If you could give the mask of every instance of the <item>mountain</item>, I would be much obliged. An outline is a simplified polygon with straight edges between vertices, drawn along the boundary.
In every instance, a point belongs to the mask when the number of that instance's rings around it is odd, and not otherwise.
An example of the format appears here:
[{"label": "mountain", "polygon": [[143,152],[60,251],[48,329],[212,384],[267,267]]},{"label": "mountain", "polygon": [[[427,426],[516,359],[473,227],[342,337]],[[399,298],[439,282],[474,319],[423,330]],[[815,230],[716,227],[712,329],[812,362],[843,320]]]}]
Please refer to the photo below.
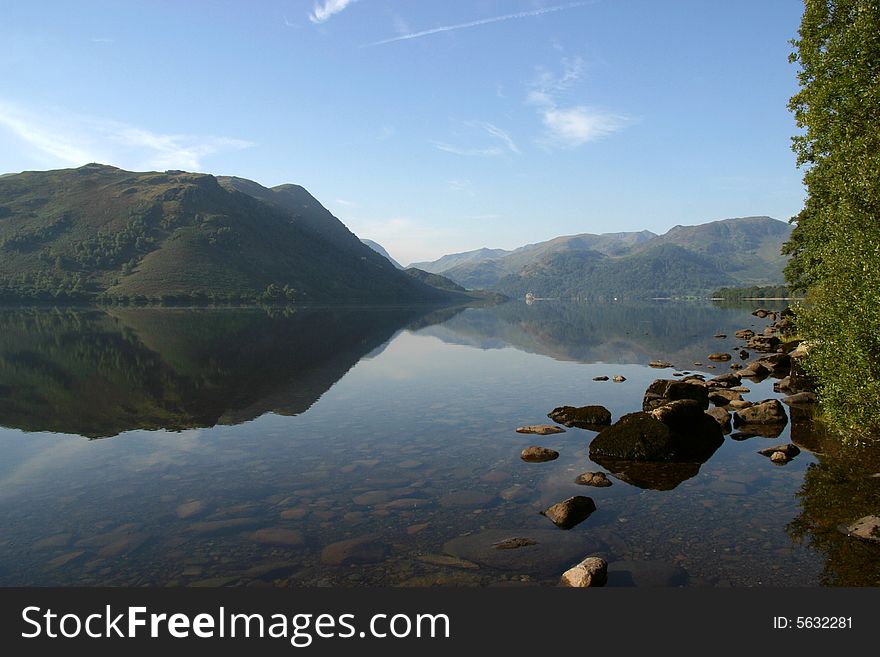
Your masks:
[{"label": "mountain", "polygon": [[676,226],[661,236],[649,231],[565,236],[521,247],[503,254],[480,258],[476,251],[467,259],[447,256],[430,264],[434,268],[442,268],[443,275],[468,288],[477,287],[495,290],[511,296],[520,296],[530,291],[538,296],[564,298],[640,298],[704,294],[721,286],[764,285],[781,283],[785,259],[780,250],[792,230],[788,224],[768,217],[747,217],[722,220],[696,226]]},{"label": "mountain", "polygon": [[272,303],[376,303],[445,302],[460,295],[433,288],[403,273],[363,243],[303,188],[294,184],[267,188],[249,180],[178,171],[136,173],[92,163],[76,169],[28,172],[0,177],[0,298],[53,300],[60,299],[98,299],[129,302],[256,301]]},{"label": "mountain", "polygon": [[387,251],[383,246],[372,240],[361,238],[361,242],[390,261],[396,268],[401,270],[404,269]]},{"label": "mountain", "polygon": [[788,223],[763,216],[726,219],[693,226],[675,226],[666,233],[650,241],[649,245],[670,244],[678,245],[695,253],[715,259],[723,270],[741,286],[782,284],[784,280],[782,271],[787,260],[781,253],[782,246],[789,238],[792,228]]},{"label": "mountain", "polygon": [[494,288],[500,280],[506,276],[518,274],[525,268],[552,257],[556,254],[589,251],[611,256],[625,253],[634,247],[644,243],[657,236],[649,231],[625,233],[591,234],[587,233],[569,236],[562,236],[546,241],[521,247],[497,257],[480,259],[475,256],[440,272],[467,287]]},{"label": "mountain", "polygon": [[501,249],[493,249],[483,248],[481,249],[459,253],[446,255],[435,261],[411,263],[409,267],[423,270],[432,273],[441,273],[459,265],[474,264],[497,259],[506,256],[512,252]]}]

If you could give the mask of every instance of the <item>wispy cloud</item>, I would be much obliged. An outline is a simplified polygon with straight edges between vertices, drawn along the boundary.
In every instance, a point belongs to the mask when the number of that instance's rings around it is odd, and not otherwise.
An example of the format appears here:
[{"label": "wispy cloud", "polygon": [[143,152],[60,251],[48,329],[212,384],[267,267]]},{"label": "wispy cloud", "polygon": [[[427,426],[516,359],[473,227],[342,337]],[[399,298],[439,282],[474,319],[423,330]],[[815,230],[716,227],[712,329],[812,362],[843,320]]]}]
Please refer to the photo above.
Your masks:
[{"label": "wispy cloud", "polygon": [[491,123],[482,121],[469,121],[462,124],[470,132],[472,137],[481,138],[485,141],[485,134],[492,139],[493,145],[483,145],[475,147],[464,147],[452,145],[446,142],[438,141],[431,142],[438,150],[464,156],[498,156],[508,152],[519,154],[520,151],[510,134]]},{"label": "wispy cloud", "polygon": [[225,137],[158,133],[117,121],[56,111],[35,112],[0,100],[0,126],[8,130],[19,139],[25,155],[59,164],[77,166],[92,162],[98,162],[138,169],[173,169],[201,170],[203,158],[221,152],[252,147],[252,142]]},{"label": "wispy cloud", "polygon": [[115,43],[115,39],[111,38],[103,37],[96,37],[89,40],[93,43],[108,44]]},{"label": "wispy cloud", "polygon": [[467,148],[455,146],[444,142],[433,141],[433,145],[439,150],[453,154],[465,156],[497,156],[504,153],[504,149],[499,147],[479,148]]},{"label": "wispy cloud", "polygon": [[318,2],[314,5],[313,10],[309,15],[309,19],[314,23],[322,23],[328,20],[333,16],[341,12],[357,0],[325,0],[322,2]]},{"label": "wispy cloud", "polygon": [[627,121],[626,117],[620,116],[601,110],[584,106],[578,106],[564,109],[550,108],[543,110],[543,122],[548,131],[548,143],[565,148],[575,148],[589,142],[603,138],[621,129]]},{"label": "wispy cloud", "polygon": [[334,199],[336,204],[345,208],[354,208],[359,205],[355,202],[343,199]]},{"label": "wispy cloud", "polygon": [[[410,40],[441,33],[457,30],[478,27],[499,22],[540,16],[551,13],[584,6],[591,3],[582,1],[547,7],[497,16],[461,23],[436,27],[420,31],[411,32],[367,44],[364,47],[370,47],[384,45],[400,41]],[[338,1],[348,4],[345,0]]]},{"label": "wispy cloud", "polygon": [[529,89],[526,98],[527,103],[536,106],[545,131],[539,142],[545,146],[571,149],[608,136],[624,127],[630,120],[626,116],[599,108],[581,104],[575,105],[562,105],[570,89],[580,81],[584,67],[583,59],[579,58],[562,60],[562,73],[556,74],[542,69]]}]

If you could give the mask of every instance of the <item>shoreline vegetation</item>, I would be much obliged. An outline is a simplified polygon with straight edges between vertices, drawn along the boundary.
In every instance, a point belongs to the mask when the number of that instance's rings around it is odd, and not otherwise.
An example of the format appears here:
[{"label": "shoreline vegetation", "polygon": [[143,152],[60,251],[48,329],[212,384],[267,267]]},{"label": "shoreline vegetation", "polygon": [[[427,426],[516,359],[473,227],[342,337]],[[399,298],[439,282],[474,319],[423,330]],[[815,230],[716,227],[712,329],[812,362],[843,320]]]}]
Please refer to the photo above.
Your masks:
[{"label": "shoreline vegetation", "polygon": [[880,246],[880,98],[877,73],[880,67],[880,5],[870,0],[805,0],[805,9],[790,60],[799,65],[798,77],[800,88],[788,104],[802,133],[792,138],[798,166],[802,169],[807,196],[803,209],[791,221],[795,226],[783,252],[791,257],[784,273],[791,289],[807,295],[795,308],[796,331],[811,345],[803,366],[817,381],[823,419],[848,442],[880,442]]}]

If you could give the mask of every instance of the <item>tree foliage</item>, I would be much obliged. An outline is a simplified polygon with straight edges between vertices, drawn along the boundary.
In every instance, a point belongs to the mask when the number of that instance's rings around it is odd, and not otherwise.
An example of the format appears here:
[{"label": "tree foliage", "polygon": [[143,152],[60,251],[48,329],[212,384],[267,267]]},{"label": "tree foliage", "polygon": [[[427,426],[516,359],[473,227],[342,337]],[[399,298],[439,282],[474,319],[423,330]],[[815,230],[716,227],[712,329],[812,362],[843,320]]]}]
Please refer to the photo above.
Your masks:
[{"label": "tree foliage", "polygon": [[799,166],[803,168],[807,197],[803,210],[792,220],[798,223],[784,251],[792,256],[786,275],[793,290],[809,290],[808,301],[798,310],[798,331],[815,343],[808,362],[809,369],[817,376],[827,415],[839,428],[862,434],[880,433],[880,0],[805,0],[805,9],[791,60],[799,64],[800,91],[789,102],[801,133],[792,140]]}]

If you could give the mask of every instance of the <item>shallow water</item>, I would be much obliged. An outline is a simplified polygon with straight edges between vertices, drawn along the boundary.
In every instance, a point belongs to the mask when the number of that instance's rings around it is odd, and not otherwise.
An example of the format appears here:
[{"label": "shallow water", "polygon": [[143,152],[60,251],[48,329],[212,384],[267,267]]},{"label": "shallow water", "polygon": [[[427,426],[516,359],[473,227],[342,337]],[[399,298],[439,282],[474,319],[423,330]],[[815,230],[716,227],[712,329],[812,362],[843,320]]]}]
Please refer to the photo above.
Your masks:
[{"label": "shallow water", "polygon": [[[879,585],[880,550],[842,534],[837,527],[880,509],[880,463],[874,454],[842,459],[836,445],[798,421],[776,438],[727,439],[698,472],[673,473],[673,486],[649,479],[639,488],[614,477],[610,488],[589,488],[572,483],[584,470],[604,470],[588,460],[592,432],[575,428],[549,436],[516,434],[519,425],[547,423],[546,413],[558,405],[603,404],[617,417],[640,408],[644,390],[655,378],[671,378],[672,371],[646,367],[653,358],[667,359],[683,370],[713,375],[731,370],[726,362],[710,370],[707,354],[735,347],[734,330],[764,324],[745,309],[692,304],[594,305],[513,302],[496,308],[428,312],[417,309],[300,310],[287,314],[259,310],[0,310],[0,585],[103,585],[390,586],[555,584],[562,570],[594,553],[610,561],[610,585],[710,586]],[[590,495],[599,509],[569,532],[558,529],[538,511],[573,495]],[[775,466],[757,450],[793,439],[791,433],[806,449],[786,466]],[[518,453],[532,443],[559,450],[559,460],[525,464]],[[750,401],[776,397],[769,379],[748,386]],[[501,551],[492,544],[515,536],[537,544]],[[592,381],[595,375],[625,375],[624,383]]]}]

